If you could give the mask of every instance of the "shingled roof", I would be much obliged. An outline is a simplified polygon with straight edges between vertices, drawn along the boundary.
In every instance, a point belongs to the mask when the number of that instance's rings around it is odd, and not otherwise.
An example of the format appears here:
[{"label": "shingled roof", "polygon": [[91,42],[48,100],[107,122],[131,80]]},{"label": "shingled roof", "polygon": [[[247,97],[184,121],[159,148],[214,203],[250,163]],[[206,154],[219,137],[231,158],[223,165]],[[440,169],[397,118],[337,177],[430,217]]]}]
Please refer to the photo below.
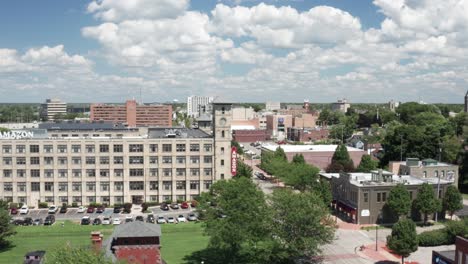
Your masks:
[{"label": "shingled roof", "polygon": [[113,238],[132,237],[156,237],[154,236],[161,237],[161,229],[159,225],[155,224],[147,223],[139,221],[134,221],[136,222],[131,222],[116,226],[112,235]]}]

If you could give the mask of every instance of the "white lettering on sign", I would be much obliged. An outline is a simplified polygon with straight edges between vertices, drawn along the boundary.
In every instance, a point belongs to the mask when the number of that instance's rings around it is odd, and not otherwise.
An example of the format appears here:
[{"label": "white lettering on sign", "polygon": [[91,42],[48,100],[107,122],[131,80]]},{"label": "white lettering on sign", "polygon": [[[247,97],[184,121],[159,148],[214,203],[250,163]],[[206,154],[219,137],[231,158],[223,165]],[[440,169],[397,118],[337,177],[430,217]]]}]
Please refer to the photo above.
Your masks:
[{"label": "white lettering on sign", "polygon": [[34,137],[34,133],[31,131],[7,131],[3,132],[0,132],[0,139],[17,139],[32,138]]},{"label": "white lettering on sign", "polygon": [[236,147],[232,147],[231,152],[231,173],[234,177],[237,173],[237,149]]}]

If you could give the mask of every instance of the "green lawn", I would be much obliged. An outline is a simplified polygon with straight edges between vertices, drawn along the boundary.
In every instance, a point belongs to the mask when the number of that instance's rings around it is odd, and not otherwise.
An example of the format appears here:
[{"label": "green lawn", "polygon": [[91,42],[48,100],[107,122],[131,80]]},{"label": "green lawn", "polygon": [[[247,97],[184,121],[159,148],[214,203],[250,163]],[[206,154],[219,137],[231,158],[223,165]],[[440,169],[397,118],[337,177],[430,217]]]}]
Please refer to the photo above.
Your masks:
[{"label": "green lawn", "polygon": [[[22,259],[25,253],[36,250],[44,250],[49,251],[65,243],[69,243],[74,246],[85,245],[90,245],[90,232],[100,230],[104,235],[104,239],[108,238],[112,232],[113,226],[83,226],[67,221],[63,228],[60,221],[52,226],[21,226],[16,228],[17,234],[11,239],[13,247],[0,253],[0,264],[7,264],[22,263]],[[183,263],[184,256],[189,254],[194,251],[202,249],[207,245],[208,238],[202,235],[201,223],[187,223],[175,225],[171,224],[162,225],[162,236],[161,241],[163,257],[168,264],[174,264]]]},{"label": "green lawn", "polygon": [[468,200],[468,193],[462,193],[463,198]]}]

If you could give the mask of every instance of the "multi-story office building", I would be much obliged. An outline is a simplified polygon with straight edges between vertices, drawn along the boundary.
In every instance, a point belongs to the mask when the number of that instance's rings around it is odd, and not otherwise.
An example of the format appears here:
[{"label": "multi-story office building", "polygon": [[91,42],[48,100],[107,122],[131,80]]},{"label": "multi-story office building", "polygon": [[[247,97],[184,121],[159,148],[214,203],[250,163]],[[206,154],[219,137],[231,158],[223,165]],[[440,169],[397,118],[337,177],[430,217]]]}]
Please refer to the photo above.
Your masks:
[{"label": "multi-story office building", "polygon": [[92,104],[90,108],[90,117],[91,121],[100,121],[111,122],[121,124],[125,124],[130,127],[153,126],[168,127],[172,126],[172,105],[141,105],[137,104],[136,100],[127,100],[125,104],[126,105]]},{"label": "multi-story office building", "polygon": [[0,160],[2,167],[0,174],[0,199],[25,203],[31,206],[37,206],[39,202],[46,202],[50,204],[70,203],[87,204],[94,202],[113,204],[118,204],[126,202],[139,203],[146,201],[188,200],[193,199],[208,189],[215,180],[232,178],[231,169],[230,127],[231,112],[229,104],[217,104],[214,110],[215,122],[214,137],[198,129],[176,128],[148,128],[141,131],[134,129],[125,130],[124,126],[117,126],[112,129],[112,125],[96,123],[87,125],[87,129],[79,129],[80,124],[51,127],[47,130],[43,129],[24,131],[17,131],[0,135]]},{"label": "multi-story office building", "polygon": [[40,114],[41,119],[48,121],[54,121],[55,117],[58,115],[65,115],[67,112],[67,103],[60,101],[60,99],[46,99],[45,103],[41,105],[41,109]]},{"label": "multi-story office building", "polygon": [[458,185],[458,172],[459,170],[457,165],[440,162],[436,160],[430,159],[425,159],[421,161],[416,158],[409,158],[405,161],[390,162],[389,167],[390,171],[396,174],[403,175],[411,175],[415,177],[422,178],[439,178],[446,180],[453,181],[456,186]]},{"label": "multi-story office building", "polygon": [[341,112],[346,113],[350,107],[350,105],[347,100],[348,99],[341,99],[336,102],[332,103],[332,109],[333,111],[337,111]]},{"label": "multi-story office building", "polygon": [[281,109],[281,103],[279,102],[275,102],[270,101],[266,102],[265,106],[265,110],[268,111],[275,111]]},{"label": "multi-story office building", "polygon": [[188,116],[195,117],[199,117],[200,113],[209,112],[210,110],[210,106],[209,106],[213,101],[214,97],[202,96],[191,96],[187,98],[187,112]]}]

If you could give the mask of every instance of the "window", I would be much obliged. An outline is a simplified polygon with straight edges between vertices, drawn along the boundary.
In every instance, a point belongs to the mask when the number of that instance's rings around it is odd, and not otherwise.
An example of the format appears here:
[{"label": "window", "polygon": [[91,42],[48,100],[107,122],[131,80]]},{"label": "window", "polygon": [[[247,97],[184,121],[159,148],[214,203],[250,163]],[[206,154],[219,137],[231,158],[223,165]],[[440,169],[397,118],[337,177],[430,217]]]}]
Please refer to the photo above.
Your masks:
[{"label": "window", "polygon": [[8,169],[4,169],[6,170],[3,170],[3,177],[10,178],[8,177],[12,177],[12,170]]},{"label": "window", "polygon": [[108,153],[109,151],[109,145],[105,144],[101,144],[99,147],[100,152],[103,153]]},{"label": "window", "polygon": [[100,172],[100,177],[109,177],[110,175],[110,173],[108,169],[101,169]]},{"label": "window", "polygon": [[152,164],[158,164],[158,157],[156,156],[150,156],[149,159],[149,163]]},{"label": "window", "polygon": [[95,146],[93,145],[86,145],[86,152],[89,153],[94,153],[95,151]]},{"label": "window", "polygon": [[31,177],[40,177],[40,170],[38,169],[33,169],[29,171],[31,172],[30,173]]},{"label": "window", "polygon": [[423,171],[423,177],[426,178],[427,176],[427,172],[425,171]]},{"label": "window", "polygon": [[95,164],[95,157],[86,157],[86,164],[90,165]]},{"label": "window", "polygon": [[61,170],[58,170],[59,177],[62,178],[66,178],[68,175],[68,170],[64,169],[59,169]]},{"label": "window", "polygon": [[190,189],[193,190],[198,190],[199,188],[199,181],[190,181]]},{"label": "window", "polygon": [[20,192],[26,192],[26,182],[18,182],[17,185],[17,191]]},{"label": "window", "polygon": [[66,182],[59,182],[58,189],[59,192],[64,192],[68,191],[68,183]]},{"label": "window", "polygon": [[109,164],[109,157],[100,157],[100,164],[105,164],[103,165],[108,164]]},{"label": "window", "polygon": [[176,152],[185,152],[186,150],[186,145],[184,144],[176,144]]},{"label": "window", "polygon": [[152,168],[149,170],[150,176],[154,177],[158,176],[158,169]]},{"label": "window", "polygon": [[144,161],[143,156],[130,156],[129,159],[129,164],[144,164]]},{"label": "window", "polygon": [[220,148],[221,154],[224,154],[225,150],[224,147],[222,147]]},{"label": "window", "polygon": [[184,168],[177,168],[176,171],[176,176],[185,176],[186,174],[186,169]]},{"label": "window", "polygon": [[16,153],[25,153],[26,148],[25,145],[17,145],[16,148]]},{"label": "window", "polygon": [[114,164],[123,164],[123,157],[121,156],[115,156],[113,159]]},{"label": "window", "polygon": [[158,145],[156,144],[151,144],[149,145],[150,151],[151,152],[158,152]]},{"label": "window", "polygon": [[123,175],[123,169],[114,169],[114,176],[117,177],[122,177]]},{"label": "window", "polygon": [[130,176],[134,177],[135,176],[144,176],[144,170],[142,169],[130,169],[129,172]]},{"label": "window", "polygon": [[119,144],[115,144],[117,145],[113,145],[113,152],[116,153],[122,153],[123,151],[123,145]]},{"label": "window", "polygon": [[190,163],[193,164],[197,164],[201,161],[200,160],[199,156],[191,156],[190,159]]},{"label": "window", "polygon": [[80,178],[82,175],[82,171],[80,170],[75,169],[71,171],[73,172],[72,173],[73,177]]},{"label": "window", "polygon": [[81,186],[82,188],[81,182],[73,182],[72,185],[72,191],[79,192],[81,191]]},{"label": "window", "polygon": [[26,170],[22,169],[18,169],[16,174],[18,175],[16,176],[21,178],[26,176]]},{"label": "window", "polygon": [[57,148],[59,153],[66,153],[67,151],[67,146],[65,145],[58,145]]},{"label": "window", "polygon": [[224,173],[221,173],[220,176],[221,179],[224,179],[225,177]]},{"label": "window", "polygon": [[179,190],[185,190],[186,188],[186,181],[176,181],[176,189]]},{"label": "window", "polygon": [[190,171],[190,176],[199,176],[200,174],[200,170],[197,168],[191,168]]},{"label": "window", "polygon": [[109,191],[109,182],[101,182],[100,185],[100,190],[103,191]]},{"label": "window", "polygon": [[377,202],[381,202],[381,193],[377,193]]},{"label": "window", "polygon": [[18,202],[21,203],[26,204],[27,200],[25,196],[18,196]]},{"label": "window", "polygon": [[212,183],[212,181],[204,181],[205,189],[209,189],[211,187]]},{"label": "window", "polygon": [[445,176],[445,172],[443,169],[441,172],[441,177],[444,178]]},{"label": "window", "polygon": [[4,191],[9,191],[7,192],[13,191],[13,183],[11,182],[5,182],[4,185]]},{"label": "window", "polygon": [[199,152],[200,150],[200,145],[198,144],[190,144],[190,151],[193,152]]},{"label": "window", "polygon": [[30,164],[33,165],[39,165],[40,163],[39,157],[30,157]]},{"label": "window", "polygon": [[16,164],[19,165],[25,165],[26,163],[26,158],[24,157],[17,157],[16,160]]},{"label": "window", "polygon": [[176,163],[179,164],[185,164],[186,159],[185,156],[177,156],[176,159]]},{"label": "window", "polygon": [[61,165],[66,165],[67,163],[67,157],[59,157],[58,160],[58,164]]},{"label": "window", "polygon": [[72,157],[72,164],[77,165],[81,164],[81,157]]},{"label": "window", "polygon": [[163,181],[163,189],[166,190],[171,190],[172,188],[172,182],[170,181]]},{"label": "window", "polygon": [[86,191],[90,192],[91,191],[95,191],[96,189],[96,187],[95,182],[86,182]]},{"label": "window", "polygon": [[54,170],[49,169],[45,169],[47,170],[44,170],[44,174],[46,178],[53,178],[54,176]]},{"label": "window", "polygon": [[86,172],[86,176],[89,177],[94,177],[96,176],[96,172],[95,169],[87,169]]},{"label": "window", "polygon": [[114,190],[117,191],[122,191],[123,189],[123,182],[114,182]]},{"label": "window", "polygon": [[129,147],[129,152],[143,152],[143,144],[130,144]]},{"label": "window", "polygon": [[368,201],[368,193],[363,193],[364,202],[367,203]]},{"label": "window", "polygon": [[114,199],[114,204],[122,204],[123,202],[123,196],[115,196]]},{"label": "window", "polygon": [[50,203],[52,203],[53,205],[54,201],[54,197],[52,196],[46,196],[45,198],[45,202]]},{"label": "window", "polygon": [[79,145],[72,145],[72,152],[75,153],[80,153],[81,151],[81,146]]},{"label": "window", "polygon": [[66,196],[60,196],[59,199],[60,203],[68,203],[68,197]]},{"label": "window", "polygon": [[206,152],[210,152],[212,149],[212,144],[204,144],[204,149]]},{"label": "window", "polygon": [[158,196],[156,195],[150,195],[150,202],[158,202]]},{"label": "window", "polygon": [[2,152],[5,153],[11,153],[12,151],[12,146],[10,145],[6,145],[2,146]]},{"label": "window", "polygon": [[129,186],[131,191],[132,190],[144,190],[144,182],[142,181],[130,181]]},{"label": "window", "polygon": [[[4,157],[3,160],[3,165],[12,165],[12,158],[10,157]],[[18,161],[18,158],[17,159]]]},{"label": "window", "polygon": [[150,187],[149,186],[150,190],[158,190],[158,181],[150,181],[150,185],[149,183]]},{"label": "window", "polygon": [[211,176],[212,174],[212,169],[210,168],[205,168],[204,171],[204,175],[207,176]]},{"label": "window", "polygon": [[172,145],[170,144],[163,144],[162,147],[162,151],[165,152],[172,152]]},{"label": "window", "polygon": [[171,169],[165,168],[167,169],[163,169],[163,176],[166,177],[171,177],[172,175],[172,169]]},{"label": "window", "polygon": [[53,191],[54,189],[54,183],[52,182],[46,182],[44,183],[45,191]]},{"label": "window", "polygon": [[35,192],[40,191],[40,182],[31,182],[31,191]]},{"label": "window", "polygon": [[438,177],[439,175],[438,176],[438,171],[436,169],[434,172],[434,177]]},{"label": "window", "polygon": [[225,114],[225,107],[222,107],[221,111],[222,109],[222,114]]},{"label": "window", "polygon": [[212,156],[204,156],[204,163],[212,163]]},{"label": "window", "polygon": [[53,165],[54,161],[54,158],[52,157],[44,157],[44,163],[47,165]]},{"label": "window", "polygon": [[75,203],[81,204],[82,203],[82,199],[81,196],[73,196],[72,198],[72,202]]},{"label": "window", "polygon": [[89,204],[97,202],[96,201],[96,197],[94,196],[87,196],[87,201]]},{"label": "window", "polygon": [[224,138],[225,136],[225,132],[223,129],[221,132],[221,137]]},{"label": "window", "polygon": [[39,145],[30,145],[30,153],[39,153]]},{"label": "window", "polygon": [[53,151],[53,145],[44,145],[44,152],[47,153],[52,153]]},{"label": "window", "polygon": [[220,161],[220,165],[223,166],[224,166],[224,159],[221,159]]},{"label": "window", "polygon": [[385,192],[383,192],[382,195],[382,202],[386,202],[386,197],[387,193]]},{"label": "window", "polygon": [[170,156],[163,156],[162,159],[162,163],[165,164],[171,164],[172,162],[172,157]]}]

